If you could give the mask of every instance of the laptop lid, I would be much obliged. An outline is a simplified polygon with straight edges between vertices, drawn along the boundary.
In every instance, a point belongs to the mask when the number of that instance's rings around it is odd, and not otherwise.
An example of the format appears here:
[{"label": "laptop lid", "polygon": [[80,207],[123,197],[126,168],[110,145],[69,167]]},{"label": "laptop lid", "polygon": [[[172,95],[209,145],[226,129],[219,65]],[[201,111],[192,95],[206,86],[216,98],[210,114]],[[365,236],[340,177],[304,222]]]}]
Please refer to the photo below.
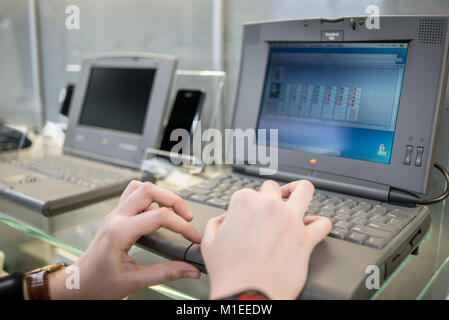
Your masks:
[{"label": "laptop lid", "polygon": [[[347,177],[422,193],[426,191],[434,144],[439,110],[442,104],[442,91],[447,77],[448,21],[446,16],[431,17],[413,16],[380,16],[380,29],[368,29],[365,25],[366,17],[296,20],[245,24],[239,84],[234,115],[234,128],[278,129],[279,143],[278,165],[279,171],[296,173],[306,177],[325,173],[332,177]],[[257,138],[249,143],[257,144]]]},{"label": "laptop lid", "polygon": [[72,106],[70,111],[68,128],[64,146],[64,153],[67,153],[134,168],[139,168],[145,148],[150,147],[154,148],[158,141],[163,117],[165,113],[167,101],[176,64],[176,58],[172,56],[149,54],[114,54],[112,55],[100,55],[90,56],[84,59]]}]

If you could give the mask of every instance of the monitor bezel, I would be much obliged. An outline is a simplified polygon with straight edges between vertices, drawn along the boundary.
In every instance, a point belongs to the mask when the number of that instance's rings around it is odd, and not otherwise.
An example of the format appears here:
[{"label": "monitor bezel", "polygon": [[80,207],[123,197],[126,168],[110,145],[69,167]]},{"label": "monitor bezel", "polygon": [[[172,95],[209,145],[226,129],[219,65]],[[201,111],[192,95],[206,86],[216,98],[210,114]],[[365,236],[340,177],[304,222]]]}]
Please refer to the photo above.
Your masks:
[{"label": "monitor bezel", "polygon": [[[389,164],[318,154],[295,150],[279,149],[277,166],[279,171],[304,174],[311,176],[316,172],[320,172],[372,182],[420,193],[426,193],[430,167],[433,166],[432,158],[439,113],[443,101],[442,92],[447,78],[448,24],[448,16],[426,17],[430,19],[443,19],[445,23],[445,34],[442,44],[429,46],[418,43],[418,27],[422,16],[381,16],[380,21],[381,29],[371,30],[360,24],[354,30],[352,21],[365,21],[367,17],[347,17],[328,22],[318,19],[303,19],[244,24],[244,32],[238,89],[233,120],[233,128],[256,129],[261,102],[270,42],[329,42],[322,39],[322,31],[343,31],[344,38],[337,42],[408,42],[407,59],[396,121],[396,127]],[[415,160],[417,146],[425,147],[422,166],[404,165],[405,148],[409,143],[415,146],[411,161]],[[425,104],[426,109],[421,108],[424,102],[422,94],[435,97]],[[247,158],[235,159],[241,163],[247,163]],[[311,157],[316,159],[316,165],[310,165]]]},{"label": "monitor bezel", "polygon": [[[100,54],[87,56],[83,60],[82,67],[76,87],[73,103],[69,115],[69,122],[64,147],[64,153],[71,154],[133,168],[139,168],[143,159],[145,148],[153,148],[157,146],[165,113],[173,77],[177,62],[176,57],[168,55],[137,53],[120,53],[116,54]],[[79,122],[89,83],[92,68],[128,68],[155,69],[155,74],[151,91],[148,101],[146,114],[141,134],[81,124]]]}]

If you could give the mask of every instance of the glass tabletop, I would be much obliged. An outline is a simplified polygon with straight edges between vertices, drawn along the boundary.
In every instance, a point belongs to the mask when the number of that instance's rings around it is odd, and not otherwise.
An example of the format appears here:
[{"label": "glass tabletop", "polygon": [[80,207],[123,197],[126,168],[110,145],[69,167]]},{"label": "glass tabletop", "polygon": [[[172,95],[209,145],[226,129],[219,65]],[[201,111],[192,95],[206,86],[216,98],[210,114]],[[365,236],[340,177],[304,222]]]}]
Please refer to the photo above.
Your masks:
[{"label": "glass tabletop", "polygon": [[418,297],[419,300],[449,300],[449,256],[440,266],[435,273]]},{"label": "glass tabletop", "polygon": [[[103,218],[116,207],[119,197],[111,198],[49,218],[0,197],[0,251],[4,251],[6,271],[19,271],[24,272],[42,266],[58,262],[73,263],[85,250],[94,236]],[[444,299],[447,295],[447,285],[444,289],[444,281],[448,282],[449,270],[447,259],[449,255],[449,226],[448,209],[446,201],[430,206],[432,218],[431,229],[420,246],[418,256],[410,255],[376,293],[371,299]],[[129,296],[128,299],[209,299],[209,280],[207,274],[202,274],[199,280],[183,279],[152,287]],[[194,184],[230,169],[225,167],[209,167],[204,174],[186,177],[184,172],[178,172],[173,176],[157,182],[161,186],[174,191],[187,185]],[[147,265],[167,261],[165,258],[134,245],[129,254],[140,264]],[[431,192],[438,193],[443,187],[441,179],[435,171],[431,176]],[[42,154],[42,149],[56,150],[45,145],[41,146],[37,142],[35,145],[39,150],[38,154]]]},{"label": "glass tabletop", "polygon": [[[67,243],[49,235],[33,227],[26,225],[0,213],[0,233],[1,249],[5,258],[3,266],[0,266],[0,274],[12,272],[26,272],[47,265],[63,262],[67,265],[72,264],[78,257],[82,255],[83,251]],[[162,284],[149,287],[148,290],[142,290],[127,297],[129,299],[162,299],[166,298],[192,300],[196,298],[168,286]],[[141,252],[135,248],[131,248],[130,255],[135,259],[141,263],[152,263],[161,262],[156,259],[149,261],[147,257],[141,257]],[[183,285],[189,285],[188,283]]]}]

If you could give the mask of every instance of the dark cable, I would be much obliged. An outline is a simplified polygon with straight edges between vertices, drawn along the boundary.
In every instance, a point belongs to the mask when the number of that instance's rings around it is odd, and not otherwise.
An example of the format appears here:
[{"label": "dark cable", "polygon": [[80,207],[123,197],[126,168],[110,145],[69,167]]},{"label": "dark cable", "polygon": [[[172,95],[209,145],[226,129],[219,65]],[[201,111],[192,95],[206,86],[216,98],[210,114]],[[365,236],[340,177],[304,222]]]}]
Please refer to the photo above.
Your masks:
[{"label": "dark cable", "polygon": [[445,178],[446,182],[446,188],[444,192],[440,195],[434,198],[428,199],[422,199],[417,195],[411,192],[406,191],[394,188],[390,188],[388,196],[388,202],[394,204],[408,206],[414,206],[420,204],[422,205],[427,204],[433,204],[439,202],[443,200],[449,196],[449,174],[447,170],[439,163],[435,163],[434,166],[442,173]]},{"label": "dark cable", "polygon": [[428,199],[423,199],[419,201],[419,204],[433,204],[439,202],[443,200],[449,196],[449,172],[440,164],[435,162],[434,166],[442,173],[446,180],[446,188],[444,192],[440,195],[434,198]]}]

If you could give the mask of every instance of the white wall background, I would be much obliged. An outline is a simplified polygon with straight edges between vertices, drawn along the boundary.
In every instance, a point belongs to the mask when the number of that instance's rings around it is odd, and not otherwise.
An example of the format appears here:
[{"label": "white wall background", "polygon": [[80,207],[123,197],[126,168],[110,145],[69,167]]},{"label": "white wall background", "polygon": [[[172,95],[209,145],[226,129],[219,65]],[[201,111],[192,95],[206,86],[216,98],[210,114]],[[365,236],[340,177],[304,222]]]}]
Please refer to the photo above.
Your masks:
[{"label": "white wall background", "polygon": [[[85,54],[110,51],[141,51],[176,54],[179,58],[179,68],[188,69],[214,69],[212,44],[213,10],[215,0],[37,0],[40,40],[44,112],[47,120],[56,120],[59,107],[58,100],[59,90],[68,82],[76,79],[74,74],[66,72],[66,65],[71,64],[79,64]],[[381,14],[449,14],[449,0],[222,0],[223,36],[222,40],[223,54],[223,68],[229,73],[223,103],[223,123],[228,125],[233,107],[236,89],[241,46],[242,24],[248,21],[313,17],[331,17],[357,15],[365,15],[366,6],[373,4],[379,6]],[[12,21],[11,27],[16,49],[0,41],[0,55],[15,55],[12,50],[18,50],[16,64],[20,70],[21,79],[10,82],[10,72],[0,72],[0,93],[13,92],[13,87],[21,86],[21,98],[30,96],[31,92],[29,77],[30,70],[26,12],[27,0],[0,0],[0,22],[6,18]],[[79,5],[81,13],[81,30],[66,30],[65,25],[65,7],[71,4]]]}]

